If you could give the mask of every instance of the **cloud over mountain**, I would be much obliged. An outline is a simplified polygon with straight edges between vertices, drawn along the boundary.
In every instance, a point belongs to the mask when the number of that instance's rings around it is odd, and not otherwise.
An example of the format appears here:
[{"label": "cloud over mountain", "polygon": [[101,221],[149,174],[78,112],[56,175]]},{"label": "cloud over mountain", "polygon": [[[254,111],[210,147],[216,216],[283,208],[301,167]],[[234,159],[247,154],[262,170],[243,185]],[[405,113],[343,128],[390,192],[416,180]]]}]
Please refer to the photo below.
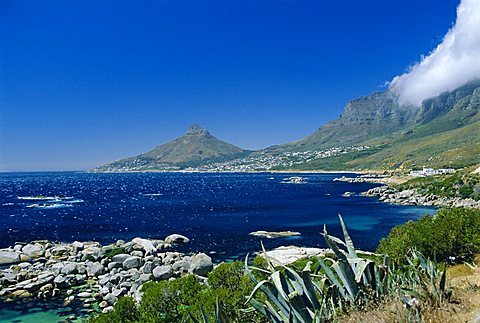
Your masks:
[{"label": "cloud over mountain", "polygon": [[407,73],[395,77],[390,83],[390,88],[398,94],[400,103],[419,106],[423,100],[436,96],[445,91],[451,91],[463,85],[473,79],[480,78],[480,0],[462,0],[457,9],[457,19],[454,25],[444,37],[441,43],[427,56],[422,58],[420,62],[412,66]]}]

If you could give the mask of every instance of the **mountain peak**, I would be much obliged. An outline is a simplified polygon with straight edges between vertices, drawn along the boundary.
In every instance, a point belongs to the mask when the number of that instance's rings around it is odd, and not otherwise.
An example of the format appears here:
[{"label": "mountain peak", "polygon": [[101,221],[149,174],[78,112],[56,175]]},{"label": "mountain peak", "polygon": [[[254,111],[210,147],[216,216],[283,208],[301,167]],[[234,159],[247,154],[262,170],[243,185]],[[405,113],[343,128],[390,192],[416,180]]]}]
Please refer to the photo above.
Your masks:
[{"label": "mountain peak", "polygon": [[186,133],[186,135],[207,135],[210,133],[206,129],[197,124],[192,124],[188,129]]}]

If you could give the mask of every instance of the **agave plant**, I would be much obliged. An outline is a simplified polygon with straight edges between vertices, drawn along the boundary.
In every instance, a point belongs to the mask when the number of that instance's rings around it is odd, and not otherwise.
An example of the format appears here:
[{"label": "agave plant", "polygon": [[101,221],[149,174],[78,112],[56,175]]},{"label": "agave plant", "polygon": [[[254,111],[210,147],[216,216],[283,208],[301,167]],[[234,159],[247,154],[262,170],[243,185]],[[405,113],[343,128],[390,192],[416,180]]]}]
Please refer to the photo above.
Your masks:
[{"label": "agave plant", "polygon": [[[325,227],[323,234],[325,241],[334,253],[334,257],[316,258],[323,272],[312,274],[310,268],[312,262],[307,262],[305,268],[299,273],[287,266],[274,266],[264,250],[264,256],[267,261],[267,270],[254,267],[249,268],[247,263],[248,255],[245,261],[246,273],[256,285],[247,301],[259,312],[272,322],[320,322],[331,319],[336,316],[337,309],[343,309],[346,305],[353,306],[366,304],[370,299],[380,298],[386,291],[387,266],[388,258],[384,258],[383,264],[379,265],[372,260],[361,257],[361,253],[357,252],[349,235],[341,215],[339,217],[345,241],[328,234]],[[253,274],[251,270],[258,270],[268,274],[268,278],[259,282]],[[268,298],[264,302],[253,298],[259,290]]]},{"label": "agave plant", "polygon": [[[374,261],[360,256],[366,254],[363,252],[358,252],[355,248],[344,223],[343,219],[340,214],[339,217],[345,241],[339,239],[328,234],[325,226],[323,234],[325,241],[335,254],[336,259],[328,258],[317,258],[318,263],[333,286],[338,292],[342,296],[343,300],[347,300],[351,306],[367,303],[369,299],[377,299],[381,297],[386,293],[388,269],[388,257],[375,254],[369,254],[374,257],[379,258],[383,258],[383,263],[380,265]],[[340,248],[339,245],[345,247],[346,251]],[[330,266],[327,265],[326,261],[331,262]]]},{"label": "agave plant", "polygon": [[[211,323],[229,323],[230,321],[227,316],[222,306],[218,300],[217,301],[214,310],[214,319]],[[200,308],[201,316],[202,316],[201,321],[194,317],[190,312],[188,313],[190,318],[193,323],[210,323],[204,311],[202,306],[200,304]]]},{"label": "agave plant", "polygon": [[[256,285],[251,294],[247,300],[254,308],[271,322],[321,322],[320,318],[325,315],[330,316],[330,304],[321,302],[319,295],[323,292],[321,288],[311,280],[310,262],[309,261],[300,274],[288,267],[282,265],[280,269],[275,269],[268,259],[268,264],[269,270],[263,272],[268,272],[270,276],[265,280],[259,282],[252,273],[251,269],[264,271],[262,269],[253,267],[250,269],[246,262],[246,271],[248,275]],[[254,298],[255,294],[260,290],[266,295],[267,299],[262,302]]]},{"label": "agave plant", "polygon": [[446,266],[441,270],[436,261],[426,258],[419,251],[412,249],[406,258],[409,265],[402,268],[394,275],[394,280],[398,290],[402,292],[402,299],[407,307],[411,307],[413,298],[419,301],[428,302],[430,306],[438,307],[451,297],[452,290],[446,286]]}]

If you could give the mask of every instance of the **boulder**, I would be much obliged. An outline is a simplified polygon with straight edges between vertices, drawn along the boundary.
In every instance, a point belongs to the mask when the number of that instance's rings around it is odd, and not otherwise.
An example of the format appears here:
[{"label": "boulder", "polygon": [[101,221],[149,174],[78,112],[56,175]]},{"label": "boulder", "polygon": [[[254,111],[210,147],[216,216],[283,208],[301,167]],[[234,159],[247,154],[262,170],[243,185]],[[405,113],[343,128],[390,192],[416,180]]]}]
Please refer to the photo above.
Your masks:
[{"label": "boulder", "polygon": [[108,262],[107,268],[108,266],[108,271],[110,271],[115,268],[121,268],[122,266],[122,262],[110,262],[109,264]]},{"label": "boulder", "polygon": [[82,263],[77,263],[77,268],[76,266],[77,273],[82,274],[86,274],[87,272],[85,265]]},{"label": "boulder", "polygon": [[61,256],[68,255],[70,251],[70,247],[61,245],[59,246],[54,247],[49,250],[52,256]]},{"label": "boulder", "polygon": [[79,285],[84,284],[86,280],[86,275],[78,274],[75,275],[76,283]]},{"label": "boulder", "polygon": [[106,275],[103,275],[99,277],[98,283],[102,286],[106,285],[110,280],[111,276],[110,277],[107,273]]},{"label": "boulder", "polygon": [[129,256],[128,258],[124,260],[122,264],[124,269],[128,269],[137,268],[141,266],[141,258],[137,256]]},{"label": "boulder", "polygon": [[74,241],[72,244],[73,247],[77,250],[82,250],[84,248],[84,244],[83,243],[78,241]]},{"label": "boulder", "polygon": [[189,242],[189,238],[179,234],[174,234],[170,235],[165,238],[165,242],[168,244],[174,244],[187,243]]},{"label": "boulder", "polygon": [[166,266],[158,266],[153,269],[153,275],[156,280],[166,280],[172,277],[174,273],[172,268],[173,267],[168,265]]},{"label": "boulder", "polygon": [[26,269],[32,266],[32,264],[27,262],[23,262],[21,263],[20,263],[16,266],[21,269]]},{"label": "boulder", "polygon": [[103,307],[102,313],[105,314],[112,312],[114,310],[113,306],[109,306],[104,308]]},{"label": "boulder", "polygon": [[108,293],[104,298],[105,301],[110,305],[114,305],[115,303],[118,299],[118,298],[111,293]]},{"label": "boulder", "polygon": [[16,290],[10,294],[11,297],[16,298],[22,298],[31,297],[32,295],[31,293],[26,290]]},{"label": "boulder", "polygon": [[44,247],[42,245],[38,244],[27,244],[22,248],[22,252],[26,255],[31,258],[37,258],[43,256],[45,253]]},{"label": "boulder", "polygon": [[20,262],[20,253],[12,251],[7,251],[3,250],[1,251],[0,252],[0,265],[8,265],[18,263]]},{"label": "boulder", "polygon": [[136,279],[136,283],[138,283],[140,285],[150,280],[152,276],[151,274],[141,274],[137,280]]},{"label": "boulder", "polygon": [[103,255],[103,253],[102,249],[96,246],[89,246],[85,248],[85,245],[84,247],[85,249],[81,251],[82,254],[84,259],[87,259],[92,258],[97,259]]},{"label": "boulder", "polygon": [[105,270],[104,266],[97,262],[93,263],[87,263],[87,273],[91,278],[91,276],[96,277],[104,273],[105,271]]},{"label": "boulder", "polygon": [[186,272],[187,271],[190,269],[190,263],[188,259],[184,259],[174,262],[174,264],[172,266],[173,270],[176,271]]},{"label": "boulder", "polygon": [[87,298],[91,297],[91,293],[87,292],[82,292],[77,295],[79,298]]},{"label": "boulder", "polygon": [[134,238],[132,241],[132,243],[140,245],[146,253],[152,253],[156,251],[156,249],[152,241],[146,239],[138,238]]},{"label": "boulder", "polygon": [[119,263],[123,263],[126,259],[130,257],[130,255],[128,254],[116,254],[118,255],[113,256],[111,262]]},{"label": "boulder", "polygon": [[56,286],[60,288],[65,287],[67,286],[66,279],[63,275],[57,275],[53,281]]},{"label": "boulder", "polygon": [[131,252],[130,255],[140,257],[142,258],[143,256],[143,252],[139,250],[135,250]]},{"label": "boulder", "polygon": [[205,276],[212,270],[213,270],[213,264],[211,258],[207,255],[203,253],[199,253],[199,254],[194,255],[190,264],[190,272],[196,274],[196,275]]},{"label": "boulder", "polygon": [[50,284],[47,284],[43,286],[39,289],[40,292],[44,292],[50,290],[54,289],[53,288],[53,285],[49,283]]},{"label": "boulder", "polygon": [[61,270],[60,272],[63,274],[67,275],[76,273],[77,271],[77,264],[73,263],[67,263]]},{"label": "boulder", "polygon": [[117,274],[112,275],[109,279],[109,280],[111,283],[116,285],[117,284],[121,281],[122,277],[122,275],[117,273]]},{"label": "boulder", "polygon": [[125,294],[126,290],[123,288],[117,289],[119,288],[114,288],[111,293],[114,297],[118,298]]},{"label": "boulder", "polygon": [[33,282],[23,286],[24,289],[31,293],[32,293],[39,290],[42,286],[42,284],[37,282]]},{"label": "boulder", "polygon": [[142,272],[146,274],[151,274],[153,269],[153,263],[151,262],[146,262],[142,268]]}]

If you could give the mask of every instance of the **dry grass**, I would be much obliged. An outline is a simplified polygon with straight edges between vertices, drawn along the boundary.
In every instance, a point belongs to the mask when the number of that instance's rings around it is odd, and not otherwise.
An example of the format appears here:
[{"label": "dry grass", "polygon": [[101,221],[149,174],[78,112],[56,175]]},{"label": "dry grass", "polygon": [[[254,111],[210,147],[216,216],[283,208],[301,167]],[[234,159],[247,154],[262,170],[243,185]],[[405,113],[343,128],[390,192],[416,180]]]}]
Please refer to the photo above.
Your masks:
[{"label": "dry grass", "polygon": [[478,264],[474,269],[462,264],[448,268],[448,285],[453,289],[453,295],[451,300],[439,308],[435,308],[424,305],[419,312],[420,319],[408,311],[400,300],[396,299],[392,300],[388,300],[379,305],[372,306],[372,309],[361,311],[353,311],[338,318],[338,322],[355,323],[364,323],[396,322],[400,323],[407,322],[426,322],[430,323],[445,322],[453,323],[476,322],[480,322],[480,266],[480,255],[476,256],[474,264]]},{"label": "dry grass", "polygon": [[463,277],[471,275],[475,273],[475,269],[472,268],[464,264],[459,264],[461,265],[456,265],[449,268],[447,272],[449,279],[451,279],[459,277]]}]

